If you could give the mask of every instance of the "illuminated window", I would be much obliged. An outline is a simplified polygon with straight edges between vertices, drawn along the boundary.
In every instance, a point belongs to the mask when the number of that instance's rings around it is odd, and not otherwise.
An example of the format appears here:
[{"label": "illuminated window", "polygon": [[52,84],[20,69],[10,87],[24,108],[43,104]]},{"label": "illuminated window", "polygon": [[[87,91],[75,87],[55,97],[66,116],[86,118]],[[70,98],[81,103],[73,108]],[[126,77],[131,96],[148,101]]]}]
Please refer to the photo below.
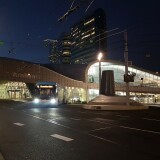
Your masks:
[{"label": "illuminated window", "polygon": [[93,17],[92,19],[84,23],[84,25],[87,25],[95,20]]},{"label": "illuminated window", "polygon": [[65,51],[64,50],[63,55],[69,55],[71,53],[69,51]]},{"label": "illuminated window", "polygon": [[94,26],[93,28],[87,31],[82,33],[81,35],[87,34],[88,33],[94,30],[95,30]]},{"label": "illuminated window", "polygon": [[72,42],[72,46],[73,45],[77,42],[73,41],[75,42]]},{"label": "illuminated window", "polygon": [[92,35],[96,34],[95,33],[95,31],[90,34]]},{"label": "illuminated window", "polygon": [[75,32],[79,29],[77,28],[76,28],[72,31]]},{"label": "illuminated window", "polygon": [[68,41],[67,42],[63,42],[64,45],[70,45],[72,43]]},{"label": "illuminated window", "polygon": [[94,34],[95,34],[95,32],[91,32],[93,33],[86,35],[81,38],[82,39],[84,39]]}]

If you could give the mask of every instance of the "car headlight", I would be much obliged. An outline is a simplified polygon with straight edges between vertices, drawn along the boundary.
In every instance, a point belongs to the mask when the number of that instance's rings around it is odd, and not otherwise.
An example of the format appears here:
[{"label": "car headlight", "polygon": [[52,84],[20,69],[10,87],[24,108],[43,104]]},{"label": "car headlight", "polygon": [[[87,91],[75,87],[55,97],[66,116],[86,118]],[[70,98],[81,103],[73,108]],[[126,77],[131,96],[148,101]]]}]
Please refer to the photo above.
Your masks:
[{"label": "car headlight", "polygon": [[39,103],[39,99],[37,98],[35,98],[34,101],[34,103],[37,103],[35,104]]},{"label": "car headlight", "polygon": [[49,101],[53,104],[57,103],[56,102],[56,100],[54,98]]}]

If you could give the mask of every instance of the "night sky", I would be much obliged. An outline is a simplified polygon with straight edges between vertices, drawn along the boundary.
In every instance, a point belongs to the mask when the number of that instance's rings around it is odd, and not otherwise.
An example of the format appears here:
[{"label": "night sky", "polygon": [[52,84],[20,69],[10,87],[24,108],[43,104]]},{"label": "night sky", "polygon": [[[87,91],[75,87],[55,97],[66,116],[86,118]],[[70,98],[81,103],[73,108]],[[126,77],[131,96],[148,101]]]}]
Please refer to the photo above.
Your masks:
[{"label": "night sky", "polygon": [[[43,40],[48,39],[57,39],[62,32],[69,31],[71,26],[88,14],[98,8],[102,8],[105,10],[107,17],[107,31],[118,27],[120,31],[127,29],[128,35],[129,59],[136,66],[155,71],[160,71],[160,8],[160,4],[159,0],[136,0],[132,1],[126,0],[95,0],[86,13],[84,12],[89,3],[85,2],[85,0],[75,0],[75,5],[80,3],[80,9],[76,12],[70,15],[67,19],[62,22],[57,22],[57,19],[63,15],[69,8],[71,4],[71,0],[0,0],[0,57],[8,57],[39,63],[48,63],[48,49],[43,45]],[[124,60],[123,55],[124,46],[123,39],[123,35],[119,33],[119,35],[108,38],[108,45],[107,58],[122,61]]]}]

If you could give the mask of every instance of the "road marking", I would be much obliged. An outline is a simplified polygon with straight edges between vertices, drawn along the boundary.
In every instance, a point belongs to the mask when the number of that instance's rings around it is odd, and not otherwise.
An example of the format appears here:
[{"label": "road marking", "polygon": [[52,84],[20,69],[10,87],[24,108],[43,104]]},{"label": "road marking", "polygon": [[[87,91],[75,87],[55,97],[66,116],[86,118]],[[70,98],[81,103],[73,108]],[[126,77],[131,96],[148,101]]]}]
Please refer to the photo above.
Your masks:
[{"label": "road marking", "polygon": [[95,118],[95,120],[102,121],[114,121],[116,120],[102,118]]},{"label": "road marking", "polygon": [[74,140],[72,139],[61,135],[55,134],[54,134],[50,136],[52,136],[52,137],[63,140],[68,142]]},{"label": "road marking", "polygon": [[41,118],[30,114],[26,114],[25,112],[25,114],[34,118],[36,118],[47,122],[52,123],[59,126],[73,130],[78,131],[76,129],[63,125],[57,122],[52,120],[53,119],[47,119],[49,120]]},{"label": "road marking", "polygon": [[18,126],[24,126],[24,124],[20,123],[16,122],[18,123],[12,123]]},{"label": "road marking", "polygon": [[156,119],[143,118],[145,120],[155,121],[159,122],[160,120]]},{"label": "road marking", "polygon": [[151,133],[160,135],[160,132],[153,131],[141,129],[129,127],[123,126],[119,126],[119,127],[127,129],[134,130],[138,131]]},{"label": "road marking", "polygon": [[96,136],[91,134],[86,134],[91,136],[93,136],[91,137],[97,138],[104,141],[114,144],[119,144],[115,142],[110,140],[105,139],[101,137]]},{"label": "road marking", "polygon": [[102,122],[93,120],[86,119],[86,120],[100,123],[104,124],[108,124],[113,126],[127,129],[139,131],[144,132],[153,133],[151,134],[156,134],[160,135],[160,132],[153,131],[140,129],[138,128],[134,128],[125,126],[121,126],[111,123]]},{"label": "road marking", "polygon": [[[50,119],[47,120],[42,118],[38,118],[40,119],[47,122],[52,123],[59,126],[72,130],[80,133],[88,135],[101,140],[114,144],[119,144],[113,141],[108,140],[101,137],[96,136],[91,134],[85,133],[87,132],[82,132],[78,130],[71,127],[66,126],[58,123],[57,122]],[[25,114],[32,117],[37,118],[37,117],[30,114]],[[51,135],[53,137],[58,138],[54,136],[57,134]],[[102,123],[104,122],[100,122],[98,123]],[[85,119],[88,120],[90,119]],[[108,123],[103,123],[106,124]],[[91,121],[93,121],[92,119]]]},{"label": "road marking", "polygon": [[43,119],[37,116],[33,116],[33,117],[39,119]]},{"label": "road marking", "polygon": [[53,118],[53,120],[58,120],[66,118],[64,117],[56,117],[58,118]]},{"label": "road marking", "polygon": [[45,121],[55,124],[56,124],[58,123],[54,120],[56,119],[49,119]]},{"label": "road marking", "polygon": [[92,132],[100,130],[104,130],[110,128],[112,128],[112,126],[108,127],[107,127],[95,129],[88,131],[91,132]]},{"label": "road marking", "polygon": [[95,122],[103,124],[108,124],[113,126],[117,126],[116,125],[110,122],[106,122],[102,121],[104,122],[101,121],[89,119],[85,119],[85,120],[93,122]]},{"label": "road marking", "polygon": [[124,118],[128,118],[129,116],[117,115],[116,116]]},{"label": "road marking", "polygon": [[21,111],[25,112],[27,111],[23,110]]},{"label": "road marking", "polygon": [[81,119],[71,118],[70,119],[74,120],[78,120],[77,121]]}]

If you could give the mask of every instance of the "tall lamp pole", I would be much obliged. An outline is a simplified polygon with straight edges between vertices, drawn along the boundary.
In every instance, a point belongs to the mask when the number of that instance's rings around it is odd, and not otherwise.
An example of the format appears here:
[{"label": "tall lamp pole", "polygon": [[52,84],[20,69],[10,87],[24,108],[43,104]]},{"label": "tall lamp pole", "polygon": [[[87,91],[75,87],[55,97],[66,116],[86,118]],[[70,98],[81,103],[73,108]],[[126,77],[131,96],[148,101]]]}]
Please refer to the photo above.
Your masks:
[{"label": "tall lamp pole", "polygon": [[[125,63],[125,75],[128,76],[128,49],[127,36],[127,31],[124,32],[125,47],[124,55]],[[129,106],[130,105],[129,102],[129,82],[126,82],[126,105]]]},{"label": "tall lamp pole", "polygon": [[101,60],[103,56],[104,55],[100,52],[97,57],[97,58],[99,62],[99,93],[100,95],[100,91],[101,81]]}]

